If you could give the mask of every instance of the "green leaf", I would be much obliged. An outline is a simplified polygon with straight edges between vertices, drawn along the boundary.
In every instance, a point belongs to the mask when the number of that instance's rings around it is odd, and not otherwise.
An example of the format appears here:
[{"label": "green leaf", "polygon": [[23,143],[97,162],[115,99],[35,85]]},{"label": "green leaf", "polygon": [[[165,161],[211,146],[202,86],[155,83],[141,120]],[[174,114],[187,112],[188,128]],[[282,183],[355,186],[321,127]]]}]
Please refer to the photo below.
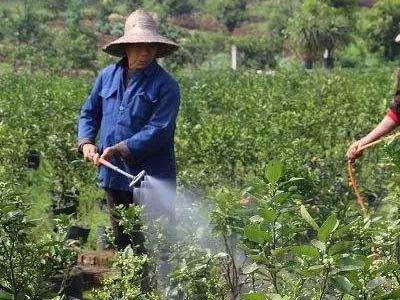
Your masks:
[{"label": "green leaf", "polygon": [[363,268],[365,263],[364,262],[363,260],[347,257],[339,260],[338,265],[340,266],[338,271],[340,272],[344,272],[349,271],[362,269]]},{"label": "green leaf", "polygon": [[298,255],[313,257],[317,257],[319,254],[318,250],[316,247],[309,245],[298,245],[300,246],[296,246],[292,247],[292,250]]},{"label": "green leaf", "polygon": [[356,287],[360,289],[363,285],[360,280],[360,278],[357,270],[353,270],[355,271],[350,271],[346,272],[346,278]]},{"label": "green leaf", "polygon": [[385,300],[400,299],[400,289],[395,289],[397,290],[394,290],[390,292],[384,296],[379,299]]},{"label": "green leaf", "polygon": [[280,192],[282,193],[278,193],[273,196],[273,198],[274,202],[278,202],[280,204],[287,200],[291,194],[292,193],[286,192]]},{"label": "green leaf", "polygon": [[216,256],[213,257],[218,258],[225,258],[229,255],[225,252],[220,252],[214,255]]},{"label": "green leaf", "polygon": [[262,264],[266,264],[270,261],[265,257],[265,254],[263,253],[258,253],[260,254],[256,254],[250,255],[250,257],[252,260],[252,261]]},{"label": "green leaf", "polygon": [[260,293],[252,293],[250,294],[245,294],[241,295],[241,297],[240,298],[244,300],[267,300],[266,296]]},{"label": "green leaf", "polygon": [[301,275],[306,276],[314,276],[318,275],[324,270],[325,266],[323,265],[314,265],[305,270],[300,270],[298,271]]},{"label": "green leaf", "polygon": [[262,245],[267,241],[270,240],[270,236],[266,231],[262,230],[255,225],[251,224],[250,225],[246,225],[244,229],[244,236],[251,241],[255,242]]},{"label": "green leaf", "polygon": [[272,184],[276,184],[280,178],[282,174],[282,166],[280,162],[276,160],[273,160],[268,163],[265,174],[268,181]]},{"label": "green leaf", "polygon": [[300,210],[301,215],[304,220],[315,230],[318,231],[319,229],[319,227],[315,221],[311,216],[307,210],[304,205],[301,205]]},{"label": "green leaf", "polygon": [[298,182],[296,181],[301,181],[305,180],[304,178],[294,177],[292,178],[291,178],[287,181],[283,182],[279,185],[280,187],[285,185],[289,183]]},{"label": "green leaf", "polygon": [[265,220],[259,215],[255,215],[249,218],[250,223],[261,223]]},{"label": "green leaf", "polygon": [[291,299],[286,296],[282,297],[280,294],[270,293],[268,294],[267,295],[269,300],[289,300]]},{"label": "green leaf", "polygon": [[340,236],[345,234],[347,234],[345,233],[351,232],[351,227],[352,229],[353,224],[347,224],[343,226],[338,229],[333,233],[333,237],[338,238],[342,237]]},{"label": "green leaf", "polygon": [[312,240],[311,242],[315,247],[324,252],[326,251],[326,244],[325,244],[318,240]]},{"label": "green leaf", "polygon": [[325,243],[327,242],[331,233],[336,230],[339,224],[339,223],[335,215],[333,214],[328,217],[319,229],[318,232],[318,236],[321,241]]},{"label": "green leaf", "polygon": [[279,248],[271,249],[271,254],[275,256],[276,258],[281,257],[282,257],[282,258],[287,256],[287,254],[290,249],[291,248],[285,247],[277,247]]},{"label": "green leaf", "polygon": [[243,268],[242,271],[243,274],[250,274],[254,272],[260,268],[258,264],[254,263],[249,265],[248,265]]},{"label": "green leaf", "polygon": [[2,290],[0,290],[0,299],[5,300],[12,300],[13,298],[13,296]]},{"label": "green leaf", "polygon": [[276,221],[277,217],[278,216],[276,212],[270,209],[265,208],[261,208],[259,211],[260,216],[267,222],[270,223],[274,223]]},{"label": "green leaf", "polygon": [[334,278],[333,279],[334,286],[341,292],[350,294],[351,293],[352,285],[348,278],[340,275]]},{"label": "green leaf", "polygon": [[368,292],[370,292],[374,290],[382,285],[386,283],[386,278],[382,277],[378,277],[368,282],[366,286]]},{"label": "green leaf", "polygon": [[353,247],[354,243],[353,241],[342,241],[332,245],[328,250],[328,254],[332,256],[333,255],[338,254],[336,253],[341,253]]},{"label": "green leaf", "polygon": [[309,270],[318,271],[319,271],[325,268],[325,266],[323,265],[316,265],[309,267]]},{"label": "green leaf", "polygon": [[375,271],[373,273],[376,277],[376,275],[385,274],[395,271],[398,271],[400,269],[400,265],[396,263],[387,263],[385,264]]}]

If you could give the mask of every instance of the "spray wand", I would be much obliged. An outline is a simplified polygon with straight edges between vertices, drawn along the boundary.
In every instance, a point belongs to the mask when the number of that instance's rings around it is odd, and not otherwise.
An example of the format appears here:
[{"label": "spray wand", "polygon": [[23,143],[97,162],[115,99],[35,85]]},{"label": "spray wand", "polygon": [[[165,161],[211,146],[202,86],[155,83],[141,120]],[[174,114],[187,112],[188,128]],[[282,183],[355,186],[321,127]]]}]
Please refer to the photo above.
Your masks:
[{"label": "spray wand", "polygon": [[145,176],[146,172],[143,170],[140,172],[135,176],[128,173],[120,169],[112,164],[106,160],[102,158],[99,158],[99,162],[105,166],[123,175],[131,180],[129,187],[133,187],[141,178]]}]

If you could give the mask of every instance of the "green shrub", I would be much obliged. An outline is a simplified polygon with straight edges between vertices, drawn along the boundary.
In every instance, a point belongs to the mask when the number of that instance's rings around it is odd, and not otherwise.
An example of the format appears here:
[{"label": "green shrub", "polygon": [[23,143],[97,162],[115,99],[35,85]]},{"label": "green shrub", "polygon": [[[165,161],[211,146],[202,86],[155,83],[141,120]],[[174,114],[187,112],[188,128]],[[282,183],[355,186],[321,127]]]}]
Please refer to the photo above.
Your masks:
[{"label": "green shrub", "polygon": [[1,242],[0,257],[0,289],[13,297],[12,299],[43,299],[47,298],[51,295],[50,282],[51,278],[60,274],[67,277],[72,267],[76,261],[76,253],[71,249],[66,246],[65,241],[66,230],[61,227],[58,228],[58,233],[48,233],[44,235],[37,241],[32,234],[32,230],[35,225],[35,221],[31,220],[27,217],[28,206],[17,191],[18,186],[0,182],[0,238]]},{"label": "green shrub", "polygon": [[200,32],[185,33],[177,31],[175,35],[170,33],[167,35],[174,39],[174,35],[176,37],[180,36],[179,42],[180,44],[180,48],[177,52],[170,56],[165,59],[167,65],[171,65],[180,66],[191,64],[196,66],[200,65],[218,53],[223,52],[229,53],[230,50],[226,47],[227,42],[226,37],[220,34],[208,34]]},{"label": "green shrub", "polygon": [[241,68],[261,69],[270,68],[276,68],[276,58],[279,54],[279,49],[274,48],[275,46],[269,39],[265,38],[258,38],[254,37],[252,38],[248,38],[234,39],[233,42],[237,47],[239,55],[239,61],[238,63]]},{"label": "green shrub", "polygon": [[338,55],[338,61],[340,66],[347,68],[353,68],[357,66],[363,66],[365,59],[365,54],[364,49],[354,43],[351,43],[343,49]]},{"label": "green shrub", "polygon": [[143,292],[141,288],[143,277],[143,273],[149,258],[145,255],[136,255],[134,251],[128,246],[126,249],[118,254],[113,265],[116,271],[115,274],[104,280],[102,288],[94,292],[95,298],[100,300],[119,299],[135,300],[142,299],[156,300],[160,299],[156,294]]}]

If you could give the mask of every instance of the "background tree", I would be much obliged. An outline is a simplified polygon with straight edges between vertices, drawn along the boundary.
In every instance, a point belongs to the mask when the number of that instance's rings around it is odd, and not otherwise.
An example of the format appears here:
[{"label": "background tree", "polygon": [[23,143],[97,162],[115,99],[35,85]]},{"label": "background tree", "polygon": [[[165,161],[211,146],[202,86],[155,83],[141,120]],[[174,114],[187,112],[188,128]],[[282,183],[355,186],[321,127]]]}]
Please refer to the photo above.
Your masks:
[{"label": "background tree", "polygon": [[224,24],[227,29],[231,34],[237,25],[239,24],[245,19],[247,2],[246,0],[229,0],[213,1],[209,0],[206,4],[209,8],[209,10],[213,12],[218,20]]},{"label": "background tree", "polygon": [[306,68],[311,68],[315,57],[325,50],[331,58],[334,48],[347,42],[350,36],[351,28],[351,24],[350,19],[344,9],[335,8],[329,0],[329,2],[318,0],[305,0],[301,6],[296,10],[292,18],[290,19],[287,31],[290,45],[293,50],[301,56]]},{"label": "background tree", "polygon": [[290,17],[292,16],[294,12],[300,4],[299,0],[288,1],[282,0],[270,0],[268,14],[265,18],[268,18],[267,27],[267,37],[270,44],[274,44],[274,47],[277,49],[283,50],[285,39],[285,32],[287,28]]},{"label": "background tree", "polygon": [[380,0],[371,9],[365,11],[365,15],[360,17],[359,20],[358,27],[360,31],[360,34],[364,39],[367,45],[369,51],[382,55],[386,59],[392,60],[399,56],[400,52],[400,48],[393,40],[400,31],[400,1],[396,0]]},{"label": "background tree", "polygon": [[60,12],[64,10],[66,6],[66,0],[49,0],[48,3],[49,6],[53,13],[55,17],[58,17]]},{"label": "background tree", "polygon": [[129,0],[128,3],[128,7],[130,11],[131,11],[135,10],[139,8],[143,5],[143,1],[141,0]]},{"label": "background tree", "polygon": [[30,0],[24,0],[21,7],[18,15],[15,21],[16,36],[19,42],[25,43],[29,43],[36,37],[40,35],[43,31],[42,21],[37,14],[34,9],[33,5],[34,3]]},{"label": "background tree", "polygon": [[66,25],[67,29],[71,32],[78,32],[80,27],[80,22],[82,18],[82,11],[84,7],[84,3],[83,0],[70,0],[68,3],[67,7],[66,16]]},{"label": "background tree", "polygon": [[164,0],[163,3],[168,9],[168,13],[171,15],[177,15],[188,14],[192,12],[194,8],[194,4],[193,1],[187,0],[188,1],[174,0]]}]

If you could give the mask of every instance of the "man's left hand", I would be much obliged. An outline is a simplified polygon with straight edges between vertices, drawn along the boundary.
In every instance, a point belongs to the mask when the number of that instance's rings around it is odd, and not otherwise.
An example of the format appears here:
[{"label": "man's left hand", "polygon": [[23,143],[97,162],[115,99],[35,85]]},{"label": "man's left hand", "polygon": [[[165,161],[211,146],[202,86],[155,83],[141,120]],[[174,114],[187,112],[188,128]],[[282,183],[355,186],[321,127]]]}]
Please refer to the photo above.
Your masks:
[{"label": "man's left hand", "polygon": [[110,161],[113,156],[119,156],[119,152],[117,148],[114,145],[113,147],[109,147],[105,148],[100,158],[105,159],[105,160]]},{"label": "man's left hand", "polygon": [[101,158],[102,158],[108,161],[113,157],[119,157],[123,159],[125,161],[129,163],[133,163],[133,159],[131,154],[127,146],[126,142],[123,141],[111,147],[109,147],[105,148],[101,156]]}]

